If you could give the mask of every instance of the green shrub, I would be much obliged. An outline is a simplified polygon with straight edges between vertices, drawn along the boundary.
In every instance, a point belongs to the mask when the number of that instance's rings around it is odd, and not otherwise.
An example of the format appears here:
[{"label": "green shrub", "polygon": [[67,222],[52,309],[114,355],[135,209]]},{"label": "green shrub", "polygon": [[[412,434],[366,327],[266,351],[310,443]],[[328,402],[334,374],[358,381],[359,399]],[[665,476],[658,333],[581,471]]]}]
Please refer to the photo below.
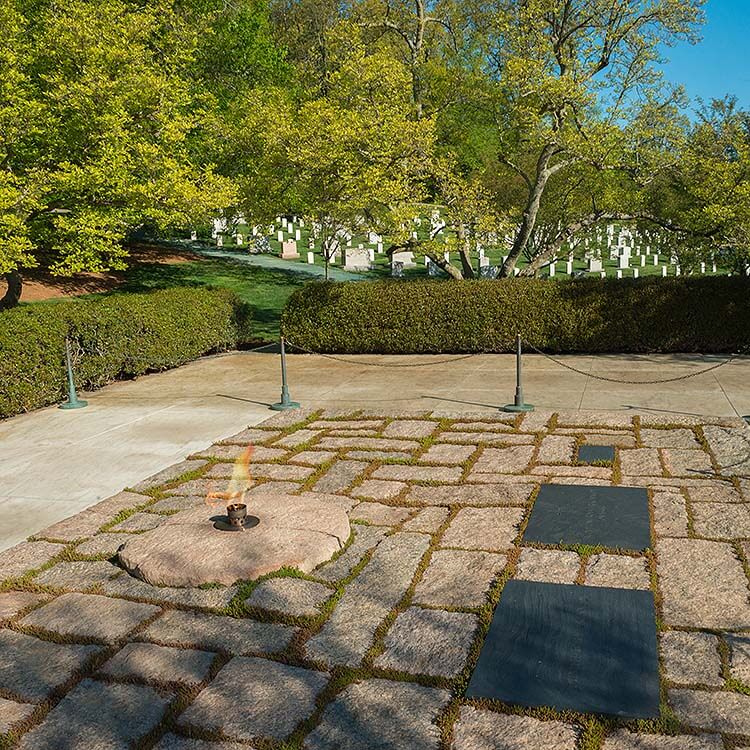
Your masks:
[{"label": "green shrub", "polygon": [[17,308],[0,314],[0,417],[5,417],[63,400],[66,393],[64,356],[66,335],[70,340],[74,360],[76,384],[81,389],[99,387],[117,378],[130,377],[183,364],[206,353],[233,348],[249,339],[248,313],[236,296],[230,292],[190,288],[175,288],[146,294],[120,294],[90,300],[80,299]]},{"label": "green shrub", "polygon": [[731,352],[750,346],[750,280],[740,277],[682,277],[676,278],[606,280],[594,279],[559,281],[524,279],[461,281],[312,283],[293,293],[282,314],[282,331],[291,343],[316,351],[346,353],[410,353],[511,352],[516,332],[537,347],[549,352]]}]

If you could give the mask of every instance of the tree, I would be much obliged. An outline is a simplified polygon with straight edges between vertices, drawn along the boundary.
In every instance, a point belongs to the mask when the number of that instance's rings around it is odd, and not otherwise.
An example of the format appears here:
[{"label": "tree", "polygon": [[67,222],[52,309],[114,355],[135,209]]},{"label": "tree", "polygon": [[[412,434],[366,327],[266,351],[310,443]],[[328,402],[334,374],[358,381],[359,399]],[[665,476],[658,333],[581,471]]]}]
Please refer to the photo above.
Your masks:
[{"label": "tree", "polygon": [[[668,142],[673,135],[680,136],[673,119],[680,92],[667,90],[666,96],[659,96],[663,83],[655,66],[659,45],[695,39],[695,30],[702,17],[700,8],[704,0],[563,0],[500,0],[499,5],[487,18],[489,25],[488,41],[497,67],[496,108],[500,142],[498,160],[522,181],[524,188],[514,242],[500,274],[509,276],[532,239],[547,189],[554,179],[580,180],[581,190],[594,196],[586,212],[576,212],[539,253],[524,273],[534,273],[539,263],[550,258],[571,235],[596,223],[641,213],[625,207],[598,205],[591,186],[625,181],[624,187],[638,187],[669,159]],[[637,209],[639,192],[633,190]]]},{"label": "tree", "polygon": [[342,234],[360,227],[401,236],[410,207],[425,196],[424,180],[428,175],[434,143],[434,122],[429,118],[412,122],[407,69],[384,53],[367,53],[354,28],[348,28],[335,45],[335,70],[328,75],[325,95],[298,102],[296,92],[281,89],[257,91],[238,105],[237,116],[230,119],[232,131],[222,140],[229,145],[223,161],[236,165],[235,177],[240,191],[240,208],[255,221],[264,221],[277,214],[280,208],[309,217],[314,222],[326,266],[338,248]]},{"label": "tree", "polygon": [[4,31],[0,46],[3,73],[0,84],[0,273],[9,278],[8,291],[0,307],[15,305],[20,295],[22,269],[44,264],[55,274],[125,268],[126,241],[134,229],[147,225],[159,228],[180,227],[205,218],[232,200],[232,187],[191,151],[190,142],[203,119],[193,87],[184,72],[194,59],[197,35],[168,1],[154,0],[140,6],[123,0],[66,0],[34,2],[3,3],[1,11]]}]

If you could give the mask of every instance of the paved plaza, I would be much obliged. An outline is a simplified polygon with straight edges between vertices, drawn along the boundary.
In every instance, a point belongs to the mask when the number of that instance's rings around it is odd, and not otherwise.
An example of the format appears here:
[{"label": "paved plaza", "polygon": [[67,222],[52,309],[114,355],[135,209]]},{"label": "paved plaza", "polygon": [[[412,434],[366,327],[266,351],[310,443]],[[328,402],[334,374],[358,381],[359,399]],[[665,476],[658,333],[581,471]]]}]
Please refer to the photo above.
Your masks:
[{"label": "paved plaza", "polygon": [[[429,750],[735,750],[750,747],[750,431],[740,418],[629,411],[542,410],[517,416],[446,403],[400,410],[325,406],[283,413],[220,440],[147,479],[140,478],[104,500],[35,533],[31,539],[0,554],[0,745],[28,750],[127,748],[170,750],[366,750],[370,748]],[[658,718],[636,722],[465,697],[503,589],[510,580],[652,592],[656,608],[661,696]],[[351,534],[333,558],[304,574],[287,568],[256,581],[186,587],[154,586],[120,568],[116,552],[129,539],[158,532],[178,512],[206,508],[206,495],[226,490],[238,458],[253,444],[248,508],[285,494],[346,508]],[[645,550],[527,542],[524,536],[541,485],[646,488],[652,541]],[[615,445],[615,462],[584,464],[576,459],[581,444]]]}]

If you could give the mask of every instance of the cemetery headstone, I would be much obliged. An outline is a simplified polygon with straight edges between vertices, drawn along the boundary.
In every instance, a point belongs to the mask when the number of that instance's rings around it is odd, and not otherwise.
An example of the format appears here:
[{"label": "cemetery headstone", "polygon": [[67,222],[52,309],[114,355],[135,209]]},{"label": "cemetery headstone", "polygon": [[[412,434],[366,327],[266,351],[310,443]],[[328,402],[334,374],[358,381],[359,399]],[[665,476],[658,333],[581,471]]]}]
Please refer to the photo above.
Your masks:
[{"label": "cemetery headstone", "polygon": [[410,251],[400,251],[392,253],[391,260],[392,264],[398,262],[402,264],[402,268],[416,267],[416,263],[414,261],[414,253]]},{"label": "cemetery headstone", "polygon": [[391,268],[391,276],[397,278],[401,278],[404,274],[403,269],[404,271],[404,265],[401,261],[397,261],[392,263]]},{"label": "cemetery headstone", "polygon": [[250,252],[253,254],[269,253],[272,251],[270,243],[267,237],[263,236],[259,236],[256,240],[250,247]]},{"label": "cemetery headstone", "polygon": [[360,246],[356,248],[345,247],[343,255],[344,265],[344,269],[348,271],[366,271],[370,269],[370,263],[369,254],[367,250]]},{"label": "cemetery headstone", "polygon": [[307,263],[310,264],[314,264],[314,252],[310,251],[307,254]]},{"label": "cemetery headstone", "polygon": [[285,259],[295,259],[299,258],[299,254],[297,250],[297,245],[296,241],[291,239],[282,242],[282,246],[280,258]]}]

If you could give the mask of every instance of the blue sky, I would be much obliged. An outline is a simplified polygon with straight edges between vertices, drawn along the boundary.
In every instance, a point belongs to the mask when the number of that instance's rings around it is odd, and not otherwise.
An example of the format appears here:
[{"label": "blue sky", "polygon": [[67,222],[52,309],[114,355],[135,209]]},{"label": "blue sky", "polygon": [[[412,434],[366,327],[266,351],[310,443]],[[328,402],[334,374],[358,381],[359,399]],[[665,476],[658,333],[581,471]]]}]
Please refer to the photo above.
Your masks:
[{"label": "blue sky", "polygon": [[706,22],[702,29],[703,40],[696,46],[682,44],[664,51],[669,60],[664,67],[664,73],[668,80],[684,85],[689,96],[708,100],[730,94],[736,95],[742,108],[750,108],[750,0],[708,0],[705,7]]}]

